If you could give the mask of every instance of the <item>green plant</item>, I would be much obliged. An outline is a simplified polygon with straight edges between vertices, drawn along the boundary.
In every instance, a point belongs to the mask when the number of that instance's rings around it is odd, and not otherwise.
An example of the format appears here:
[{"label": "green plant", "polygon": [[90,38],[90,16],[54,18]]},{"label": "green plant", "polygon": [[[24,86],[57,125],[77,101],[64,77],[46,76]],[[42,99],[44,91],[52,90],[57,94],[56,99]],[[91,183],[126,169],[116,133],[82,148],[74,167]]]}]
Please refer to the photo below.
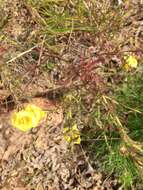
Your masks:
[{"label": "green plant", "polygon": [[[129,23],[132,11],[134,11],[132,3],[128,8],[128,12],[124,6],[116,6],[110,1],[89,1],[81,0],[77,1],[59,0],[55,1],[51,0],[43,0],[39,1],[33,0],[27,0],[26,2],[34,19],[40,26],[40,33],[45,36],[45,47],[52,52],[49,56],[54,52],[52,66],[49,61],[47,66],[43,62],[44,70],[52,71],[58,67],[54,58],[56,57],[61,65],[63,70],[61,71],[62,77],[58,82],[64,86],[68,86],[68,93],[62,98],[65,111],[65,120],[64,125],[71,127],[75,122],[81,132],[82,141],[81,144],[87,151],[93,160],[98,159],[102,161],[105,172],[109,174],[116,174],[126,189],[135,186],[135,180],[143,177],[139,174],[142,168],[142,116],[143,112],[142,101],[142,68],[134,68],[129,71],[124,71],[123,66],[125,61],[124,57],[127,53],[130,56],[136,56],[140,60],[142,52],[140,46],[132,46],[135,40],[132,32],[128,32],[135,26]],[[63,52],[70,54],[72,58],[65,61],[60,59]],[[73,53],[75,49],[77,53]],[[53,66],[55,61],[55,67]],[[61,54],[61,49],[63,49]],[[59,53],[57,57],[57,52]]]}]

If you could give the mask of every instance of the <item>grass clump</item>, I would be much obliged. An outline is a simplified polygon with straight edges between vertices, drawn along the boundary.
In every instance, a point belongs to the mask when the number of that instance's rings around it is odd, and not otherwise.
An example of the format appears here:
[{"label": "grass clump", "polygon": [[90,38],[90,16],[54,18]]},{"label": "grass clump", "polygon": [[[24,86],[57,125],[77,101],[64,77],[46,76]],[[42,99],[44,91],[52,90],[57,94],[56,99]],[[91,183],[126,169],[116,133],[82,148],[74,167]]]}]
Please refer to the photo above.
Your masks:
[{"label": "grass clump", "polygon": [[113,38],[115,33],[120,31],[123,26],[123,21],[126,22],[126,15],[122,8],[114,5],[111,1],[106,1],[101,3],[100,1],[87,1],[83,0],[79,1],[70,1],[66,0],[52,1],[36,1],[27,0],[29,6],[33,6],[32,12],[38,22],[39,22],[43,25],[42,32],[47,35],[48,43],[52,43],[56,40],[58,40],[61,36],[81,32],[89,32],[93,34],[98,36],[102,35],[103,38],[104,34],[107,38]]}]

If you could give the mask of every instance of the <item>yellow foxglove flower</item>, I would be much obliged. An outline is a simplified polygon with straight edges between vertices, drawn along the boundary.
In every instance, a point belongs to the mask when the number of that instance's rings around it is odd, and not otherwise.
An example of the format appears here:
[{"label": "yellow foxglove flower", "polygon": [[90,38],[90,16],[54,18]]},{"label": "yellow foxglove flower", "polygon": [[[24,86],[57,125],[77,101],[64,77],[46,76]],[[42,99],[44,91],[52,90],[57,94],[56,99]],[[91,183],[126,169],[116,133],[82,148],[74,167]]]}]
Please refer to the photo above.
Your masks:
[{"label": "yellow foxglove flower", "polygon": [[65,127],[63,130],[64,134],[64,139],[68,142],[72,144],[80,144],[81,143],[80,132],[76,124],[74,125],[70,128],[69,127]]},{"label": "yellow foxglove flower", "polygon": [[138,62],[136,58],[135,57],[135,56],[130,55],[126,60],[126,62],[124,66],[125,70],[129,70],[131,68],[137,68]]},{"label": "yellow foxglove flower", "polygon": [[14,112],[12,115],[11,120],[12,125],[16,128],[20,129],[21,131],[25,132],[31,129],[32,128],[36,127],[39,123],[46,115],[46,113],[45,112],[41,110],[42,109],[34,105],[29,105],[31,104],[27,105],[25,109],[18,112]]}]

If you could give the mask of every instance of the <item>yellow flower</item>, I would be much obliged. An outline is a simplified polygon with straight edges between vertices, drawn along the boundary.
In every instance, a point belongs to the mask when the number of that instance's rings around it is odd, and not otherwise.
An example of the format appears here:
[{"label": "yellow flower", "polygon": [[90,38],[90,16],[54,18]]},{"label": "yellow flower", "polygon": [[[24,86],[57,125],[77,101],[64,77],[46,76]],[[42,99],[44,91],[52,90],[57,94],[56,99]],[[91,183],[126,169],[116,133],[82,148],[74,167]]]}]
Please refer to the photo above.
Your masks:
[{"label": "yellow flower", "polygon": [[45,119],[46,114],[42,109],[34,105],[30,104],[28,104],[25,109],[25,111],[26,111],[34,115],[37,121],[38,122],[42,120],[44,117]]},{"label": "yellow flower", "polygon": [[126,62],[124,66],[125,70],[129,70],[131,68],[137,68],[138,62],[136,58],[134,56],[130,55],[127,59],[126,57]]},{"label": "yellow flower", "polygon": [[72,144],[80,144],[81,140],[80,136],[80,132],[77,126],[77,124],[74,124],[71,128],[67,127],[64,127],[63,132],[64,130],[64,139],[68,142]]},{"label": "yellow flower", "polygon": [[45,112],[41,110],[42,109],[34,105],[29,105],[31,104],[27,105],[25,109],[18,112],[14,112],[12,115],[11,120],[12,125],[16,128],[20,129],[21,131],[25,132],[31,129],[32,128],[36,127],[39,123],[46,115],[46,113]]}]

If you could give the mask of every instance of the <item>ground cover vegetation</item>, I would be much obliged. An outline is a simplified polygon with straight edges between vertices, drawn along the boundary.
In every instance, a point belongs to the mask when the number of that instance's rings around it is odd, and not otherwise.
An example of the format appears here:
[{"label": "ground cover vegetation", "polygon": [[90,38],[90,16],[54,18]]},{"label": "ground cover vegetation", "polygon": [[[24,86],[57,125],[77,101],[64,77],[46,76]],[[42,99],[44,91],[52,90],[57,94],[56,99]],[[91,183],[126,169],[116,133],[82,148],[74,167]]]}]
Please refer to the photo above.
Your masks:
[{"label": "ground cover vegetation", "polygon": [[[97,160],[101,163],[100,168],[102,172],[106,177],[105,181],[109,178],[116,178],[123,189],[142,189],[143,167],[143,100],[143,5],[142,1],[132,1],[127,0],[123,2],[107,0],[47,0],[26,0],[21,3],[16,3],[14,7],[7,11],[6,7],[2,12],[3,16],[0,25],[1,30],[0,37],[1,42],[0,51],[1,59],[4,60],[1,65],[1,82],[6,92],[6,96],[3,95],[1,99],[1,109],[5,108],[10,110],[14,107],[21,108],[21,103],[36,97],[44,97],[56,102],[60,102],[64,111],[63,122],[63,134],[66,141],[68,142],[70,151],[73,153],[78,146],[84,151],[89,162],[96,171],[94,164]],[[8,7],[13,5],[6,1]],[[16,13],[13,18],[13,10]],[[22,5],[22,12],[19,11]],[[14,47],[9,50],[10,46]],[[15,25],[14,29],[11,25]]]}]

